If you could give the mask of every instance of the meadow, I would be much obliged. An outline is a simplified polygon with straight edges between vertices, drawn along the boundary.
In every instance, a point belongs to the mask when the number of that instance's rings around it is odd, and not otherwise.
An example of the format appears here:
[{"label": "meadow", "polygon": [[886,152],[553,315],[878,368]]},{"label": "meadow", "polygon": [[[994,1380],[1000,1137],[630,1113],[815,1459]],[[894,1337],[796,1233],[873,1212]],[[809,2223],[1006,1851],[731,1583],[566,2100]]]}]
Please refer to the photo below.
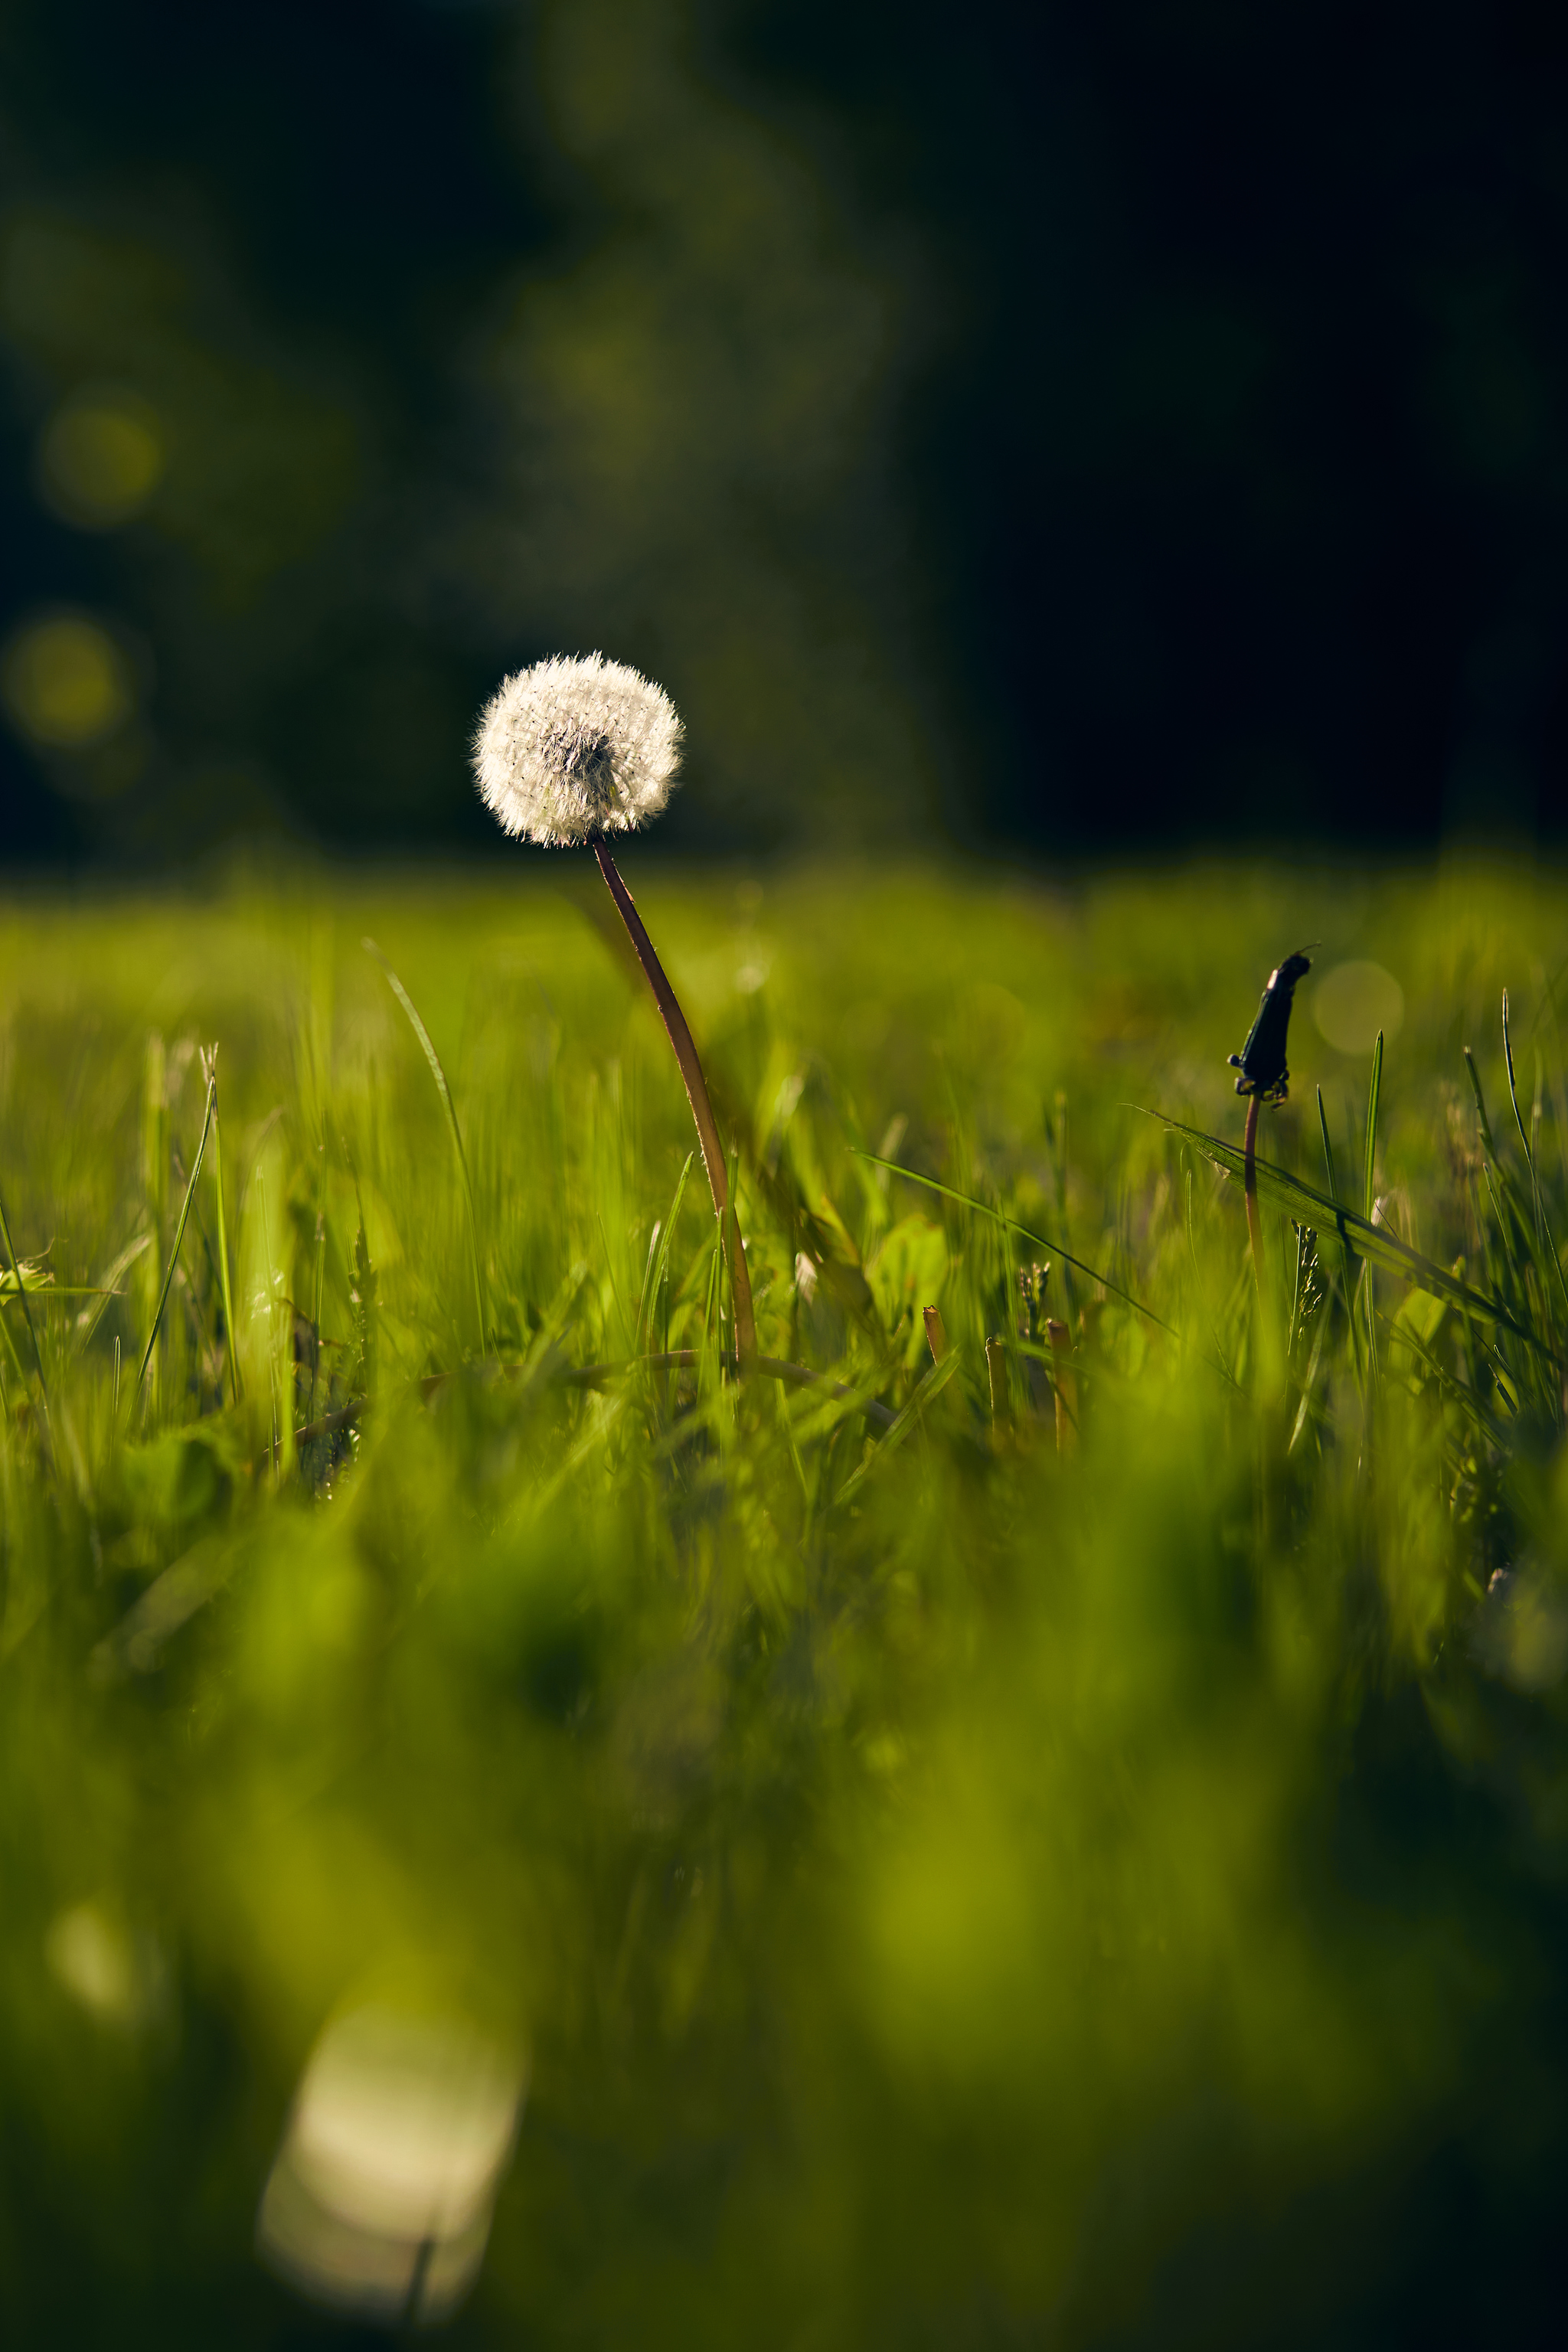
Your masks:
[{"label": "meadow", "polygon": [[[589,858],[524,853],[478,876],[291,872],[181,896],[13,894],[0,923],[0,2322],[11,2344],[330,2345],[430,2317],[458,2345],[886,2347],[1475,2343],[1545,2337],[1568,2154],[1568,1495],[1563,1445],[1568,1108],[1560,1023],[1568,881],[1537,870],[1209,867],[1058,879],[1000,870],[625,867],[700,1045],[735,1175],[763,1356],[816,1376],[735,1375],[724,1261],[677,1068]],[[1261,1260],[1248,1243],[1232,1070],[1269,970],[1306,940],[1286,1103],[1260,1116]],[[353,2139],[392,2143],[410,2082],[468,2171],[438,2211],[412,2176],[354,2206]],[[344,2138],[304,2151],[312,2054],[348,2020]],[[1339,1006],[1315,992],[1369,961],[1402,992]]]}]

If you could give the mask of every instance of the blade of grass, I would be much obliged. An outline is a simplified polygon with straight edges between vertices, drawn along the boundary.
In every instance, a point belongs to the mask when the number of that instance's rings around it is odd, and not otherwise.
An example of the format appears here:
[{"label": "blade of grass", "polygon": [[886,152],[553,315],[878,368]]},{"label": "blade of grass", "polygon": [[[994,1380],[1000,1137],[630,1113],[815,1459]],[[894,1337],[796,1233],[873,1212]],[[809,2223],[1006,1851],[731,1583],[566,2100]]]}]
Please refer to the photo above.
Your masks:
[{"label": "blade of grass", "polygon": [[1329,1308],[1326,1301],[1318,1313],[1319,1326],[1306,1373],[1301,1387],[1300,1406],[1286,1449],[1287,1455],[1292,1454],[1303,1432],[1311,1410],[1311,1399],[1322,1354],[1329,1320]]},{"label": "blade of grass", "polygon": [[[743,1258],[744,1242],[739,1232],[738,1202],[739,1146],[731,1147],[727,1168],[728,1191],[726,1202],[720,1213],[720,1228],[724,1240],[723,1264],[730,1279],[727,1290],[721,1286],[721,1338],[722,1334],[723,1306],[727,1296],[731,1329],[738,1334],[741,1328],[741,1317],[734,1286],[733,1264],[738,1255]],[[754,1323],[750,1349],[746,1352],[754,1353]],[[752,1310],[748,1293],[747,1318],[751,1319]],[[737,1344],[737,1356],[742,1352]]]},{"label": "blade of grass", "polygon": [[639,1294],[634,1329],[634,1349],[641,1349],[642,1338],[650,1300],[663,1230],[662,1220],[656,1220],[650,1232],[643,1281]]},{"label": "blade of grass", "polygon": [[[759,1357],[755,1363],[759,1375],[793,1387],[819,1390],[840,1403],[850,1405],[880,1428],[890,1428],[896,1415],[876,1399],[875,1391],[885,1376],[878,1372],[858,1389],[834,1380],[832,1376],[808,1366],[773,1357]],[[650,1353],[616,1361],[596,1362],[562,1369],[552,1375],[567,1386],[599,1387],[618,1377],[639,1371],[663,1371],[698,1369],[702,1361],[701,1349],[687,1349]],[[733,1373],[740,1360],[731,1350],[724,1356],[723,1370]],[[444,1374],[430,1377],[437,1384],[451,1377]]]},{"label": "blade of grass", "polygon": [[1483,1141],[1488,1155],[1495,1159],[1496,1150],[1489,1125],[1481,1082],[1473,1054],[1469,1046],[1463,1047],[1463,1056],[1477,1108],[1478,1117]]},{"label": "blade of grass", "polygon": [[858,1156],[975,1212],[1043,1250],[1052,1252],[1173,1337],[1179,1336],[1169,1323],[1129,1292],[1055,1243],[1035,1233],[989,1205],[936,1180],[852,1146]]},{"label": "blade of grass", "polygon": [[960,1367],[960,1349],[951,1349],[940,1360],[932,1364],[905,1404],[894,1417],[875,1452],[847,1478],[834,1498],[836,1507],[851,1499],[876,1468],[900,1444],[926,1405],[932,1402]]},{"label": "blade of grass", "polygon": [[[37,1330],[32,1318],[26,1286],[22,1279],[20,1264],[15,1247],[3,1200],[0,1200],[0,1235],[4,1240],[11,1271],[16,1281],[37,1367],[40,1391],[47,1410],[48,1391]],[[17,1369],[20,1377],[21,1368],[18,1360]]]},{"label": "blade of grass", "polygon": [[[1502,991],[1502,1033],[1510,1099],[1531,1179],[1534,1224],[1533,1256],[1542,1285],[1542,1305],[1552,1338],[1556,1339],[1546,1269],[1549,1263],[1564,1303],[1568,1307],[1568,1288],[1551,1230],[1541,1185],[1536,1155],[1525,1126],[1519,1101],[1510,1032],[1509,993],[1506,988]],[[1541,1060],[1538,1053],[1536,1103],[1531,1125],[1539,1124],[1541,1085]]]},{"label": "blade of grass", "polygon": [[151,1234],[140,1234],[121,1252],[106,1273],[105,1279],[95,1294],[96,1303],[78,1318],[78,1349],[85,1349],[90,1343],[111,1299],[121,1295],[119,1286],[121,1277],[151,1245]]},{"label": "blade of grass", "polygon": [[217,1257],[226,1334],[226,1348],[234,1402],[240,1403],[243,1393],[232,1298],[229,1248],[227,1240],[222,1150],[216,1075],[216,1044],[203,1054],[203,1068],[212,1092],[213,1148],[217,1235]]},{"label": "blade of grass", "polygon": [[24,1261],[20,1269],[22,1279],[19,1286],[15,1273],[9,1270],[0,1271],[0,1298],[18,1297],[23,1290],[52,1299],[107,1297],[101,1286],[90,1285],[58,1284],[35,1261]]},{"label": "blade of grass", "polygon": [[580,1294],[590,1275],[586,1261],[574,1261],[545,1311],[526,1351],[523,1367],[530,1375],[537,1376],[570,1320]]},{"label": "blade of grass", "polygon": [[325,1281],[326,1235],[325,1210],[323,1206],[318,1208],[316,1225],[317,1248],[312,1307],[312,1360],[308,1420],[315,1419],[315,1402],[321,1366],[321,1333]]},{"label": "blade of grass", "polygon": [[0,1337],[4,1338],[5,1347],[24,1392],[27,1386],[26,1375],[11,1329],[9,1318],[0,1314]]},{"label": "blade of grass", "polygon": [[[1350,1328],[1354,1372],[1358,1388],[1363,1384],[1363,1373],[1359,1329],[1354,1310],[1355,1280],[1357,1262],[1342,1223],[1339,1223],[1344,1296]],[[1318,1086],[1316,1094],[1329,1195],[1337,1207],[1342,1199],[1321,1087]]]},{"label": "blade of grass", "polygon": [[1495,1171],[1489,1163],[1483,1161],[1481,1172],[1498,1224],[1504,1261],[1510,1274],[1518,1284],[1521,1272],[1512,1244],[1502,1185],[1498,1181],[1501,1171]]},{"label": "blade of grass", "polygon": [[1385,1316],[1382,1317],[1393,1344],[1403,1346],[1427,1369],[1455,1397],[1460,1408],[1491,1443],[1501,1443],[1504,1434],[1495,1416],[1489,1412],[1473,1388],[1445,1367],[1409,1327]]},{"label": "blade of grass", "polygon": [[481,1355],[487,1347],[488,1324],[479,1250],[476,1206],[464,1145],[450,1090],[438,1054],[410,995],[386,957],[373,940],[366,936],[361,942],[367,952],[378,962],[411,1025],[426,1056],[446,1114],[467,1204],[472,1275]]},{"label": "blade of grass", "polygon": [[1333,1153],[1321,1088],[1320,1085],[1316,1089],[1316,1095],[1329,1194],[1337,1203],[1341,1197]]},{"label": "blade of grass", "polygon": [[[1373,1224],[1375,1203],[1375,1158],[1384,1041],[1384,1032],[1380,1028],[1374,1045],[1367,1108],[1363,1180],[1363,1213],[1368,1224]],[[1363,1278],[1365,1294],[1368,1371],[1375,1384],[1378,1371],[1373,1264],[1369,1259]]]},{"label": "blade of grass", "polygon": [[[1554,1354],[1528,1326],[1520,1323],[1501,1300],[1477,1290],[1398,1238],[1390,1228],[1373,1223],[1281,1169],[1259,1159],[1255,1164],[1259,1192],[1298,1220],[1320,1230],[1325,1225],[1339,1229],[1342,1242],[1353,1235],[1358,1254],[1489,1323],[1499,1324],[1552,1361]],[[1170,1131],[1184,1136],[1226,1173],[1237,1181],[1243,1176],[1243,1155],[1238,1148],[1163,1114],[1148,1113],[1161,1119]]]},{"label": "blade of grass", "polygon": [[200,1139],[181,1207],[169,1259],[137,1377],[136,1388],[139,1391],[149,1365],[175,1271],[195,1189],[213,1122],[216,1101],[216,1080],[209,1079],[205,1116]]},{"label": "blade of grass", "polygon": [[1363,1216],[1372,1223],[1375,1202],[1374,1164],[1384,1043],[1384,1034],[1380,1029],[1374,1045],[1367,1108],[1363,1181]]},{"label": "blade of grass", "polygon": [[696,1154],[689,1151],[679,1178],[671,1203],[658,1241],[657,1254],[650,1251],[650,1261],[638,1309],[637,1323],[637,1344],[639,1348],[668,1273],[672,1242]]},{"label": "blade of grass", "polygon": [[1510,1032],[1510,1014],[1509,990],[1505,987],[1502,992],[1501,1007],[1501,1021],[1506,1068],[1511,1105],[1527,1165],[1534,1176],[1534,1159],[1520,1108]]},{"label": "blade of grass", "polygon": [[602,1247],[605,1276],[616,1318],[623,1331],[627,1328],[627,1319],[614,1270],[613,1255],[609,1235],[603,1215],[595,1213],[595,1222]]}]

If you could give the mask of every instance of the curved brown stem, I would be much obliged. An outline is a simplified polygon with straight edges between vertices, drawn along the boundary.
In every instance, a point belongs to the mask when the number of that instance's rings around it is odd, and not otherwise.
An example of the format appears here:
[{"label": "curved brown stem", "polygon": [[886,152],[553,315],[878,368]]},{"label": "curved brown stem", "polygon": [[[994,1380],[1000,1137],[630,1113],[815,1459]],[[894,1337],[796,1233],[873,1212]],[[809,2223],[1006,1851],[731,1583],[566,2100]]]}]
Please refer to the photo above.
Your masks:
[{"label": "curved brown stem", "polygon": [[750,1370],[756,1360],[756,1339],[749,1274],[736,1219],[729,1201],[725,1156],[697,1052],[686,1019],[603,835],[594,837],[591,845],[647,980],[679,1066],[697,1129],[715,1208],[723,1232],[731,1279],[737,1357],[742,1370]]},{"label": "curved brown stem", "polygon": [[1258,1098],[1255,1092],[1248,1101],[1244,1135],[1244,1189],[1247,1216],[1254,1261],[1255,1274],[1260,1298],[1264,1295],[1265,1274],[1264,1241],[1257,1193],[1256,1161],[1256,1139],[1258,1113]]}]

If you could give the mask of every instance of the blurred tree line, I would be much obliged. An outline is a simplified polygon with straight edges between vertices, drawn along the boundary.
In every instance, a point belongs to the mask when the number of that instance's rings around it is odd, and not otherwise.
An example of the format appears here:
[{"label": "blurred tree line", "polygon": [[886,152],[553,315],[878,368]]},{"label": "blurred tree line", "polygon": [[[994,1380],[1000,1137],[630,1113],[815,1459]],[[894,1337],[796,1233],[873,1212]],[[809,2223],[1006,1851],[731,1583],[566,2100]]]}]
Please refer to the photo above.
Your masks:
[{"label": "blurred tree line", "polygon": [[902,845],[945,835],[1046,853],[1311,835],[1382,846],[1478,833],[1514,841],[1562,835],[1568,741],[1568,16],[1499,0],[1256,9],[1238,0],[980,0],[966,13],[890,0],[272,0],[243,13],[173,1],[5,0],[0,7],[0,426],[4,429],[0,779],[7,858],[156,861],[272,832],[342,847],[489,844],[465,764],[475,709],[502,671],[550,651],[602,648],[661,677],[689,721],[689,784],[661,832],[670,846]]}]

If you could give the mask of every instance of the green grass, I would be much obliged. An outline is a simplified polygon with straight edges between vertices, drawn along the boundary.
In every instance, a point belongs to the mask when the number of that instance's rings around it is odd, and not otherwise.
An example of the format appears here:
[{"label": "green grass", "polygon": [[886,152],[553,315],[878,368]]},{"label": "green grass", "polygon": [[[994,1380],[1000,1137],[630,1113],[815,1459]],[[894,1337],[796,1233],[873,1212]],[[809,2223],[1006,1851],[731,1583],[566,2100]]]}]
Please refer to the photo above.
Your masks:
[{"label": "green grass", "polygon": [[[254,2217],[301,2070],[327,2018],[365,1999],[468,2021],[531,2061],[529,2102],[459,2344],[847,2347],[1495,2340],[1540,2318],[1567,2165],[1568,1515],[1562,1439],[1568,1129],[1553,981],[1568,950],[1568,886],[1550,877],[1205,871],[1063,887],[921,872],[628,877],[693,1025],[732,1143],[763,1351],[831,1376],[817,1386],[729,1379],[722,1260],[678,1074],[587,860],[521,856],[494,881],[293,882],[209,900],[12,900],[0,930],[0,1192],[27,1287],[0,1303],[0,2308],[9,2342],[273,2345],[347,2340],[256,2264]],[[1322,942],[1293,1020],[1291,1100],[1260,1123],[1268,1295],[1259,1308],[1239,1184],[1163,1118],[1239,1146],[1230,1071],[1268,969],[1304,938]],[[1314,983],[1348,957],[1385,965],[1405,991],[1369,1123],[1373,1055],[1337,1053],[1313,1026]],[[1045,1318],[1068,1326],[1075,1443],[1058,1453]],[[397,973],[450,1086],[449,1109],[366,935]],[[921,1310],[938,1305],[957,1363],[938,1394]],[[1032,1341],[1016,1275],[1051,1261]],[[688,1349],[689,1370],[574,1372]]]}]

